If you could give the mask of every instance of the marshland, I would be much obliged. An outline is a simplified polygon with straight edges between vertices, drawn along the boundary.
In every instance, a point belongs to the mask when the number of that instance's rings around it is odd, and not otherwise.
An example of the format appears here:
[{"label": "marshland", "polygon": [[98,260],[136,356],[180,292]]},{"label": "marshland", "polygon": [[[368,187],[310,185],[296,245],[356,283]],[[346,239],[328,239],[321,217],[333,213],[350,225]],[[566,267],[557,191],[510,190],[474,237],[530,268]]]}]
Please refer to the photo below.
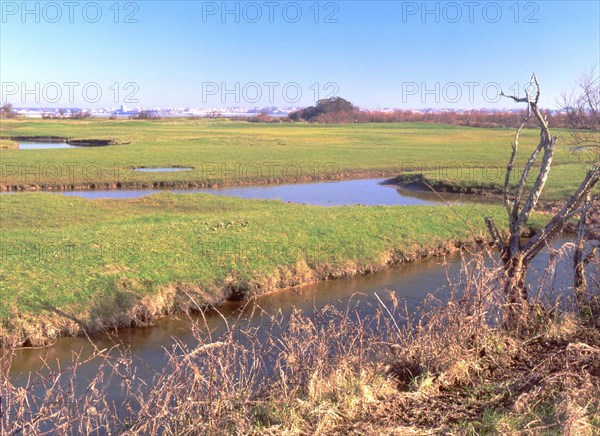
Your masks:
[{"label": "marshland", "polygon": [[230,1],[0,2],[0,435],[219,435],[226,434],[411,435],[600,435],[600,149],[599,4],[575,0],[568,2],[264,2]]},{"label": "marshland", "polygon": [[[577,417],[588,430],[597,425],[597,405],[594,401],[594,365],[568,375],[583,397],[570,398],[551,379],[559,367],[537,349],[549,341],[562,358],[590,359],[598,344],[593,327],[597,307],[580,318],[572,293],[572,257],[575,235],[566,233],[546,248],[530,274],[536,310],[532,345],[502,329],[505,303],[498,288],[502,273],[484,219],[491,216],[501,228],[507,224],[499,193],[503,188],[502,160],[515,129],[413,124],[320,125],[285,123],[275,125],[223,120],[19,120],[2,121],[2,137],[50,136],[107,139],[119,145],[105,147],[2,150],[2,329],[6,427],[107,432],[348,432],[359,424],[373,432],[472,431],[559,428]],[[551,214],[589,169],[565,143],[557,147],[555,161],[538,211],[529,219],[524,237],[534,235],[548,223]],[[529,390],[530,376],[502,357],[507,353],[527,365],[550,365],[548,385]],[[522,133],[526,142],[516,168],[523,167],[539,133],[529,128]],[[458,400],[446,413],[415,415],[415,409],[429,410],[449,401],[449,394]],[[587,272],[592,289],[597,280],[595,266]],[[515,418],[516,403],[529,414]],[[170,167],[186,171],[135,171]],[[520,396],[508,395],[511,389],[523,390]],[[457,161],[439,162],[443,154]],[[455,163],[469,155],[469,165]]]}]

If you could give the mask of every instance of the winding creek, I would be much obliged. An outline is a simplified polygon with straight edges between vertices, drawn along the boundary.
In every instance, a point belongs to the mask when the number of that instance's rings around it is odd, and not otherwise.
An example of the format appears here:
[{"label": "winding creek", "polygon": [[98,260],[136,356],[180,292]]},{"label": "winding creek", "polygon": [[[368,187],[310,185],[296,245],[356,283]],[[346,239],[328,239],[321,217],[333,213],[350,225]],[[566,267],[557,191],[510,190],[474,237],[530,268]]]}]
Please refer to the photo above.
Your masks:
[{"label": "winding creek", "polygon": [[[469,203],[489,203],[496,200],[490,198],[448,193],[438,194],[385,183],[389,179],[379,178],[323,182],[245,186],[239,187],[172,189],[135,189],[48,191],[43,192],[52,195],[60,195],[80,197],[90,199],[128,199],[139,198],[165,192],[177,194],[184,194],[203,193],[222,196],[228,196],[253,199],[280,200],[284,202],[322,206],[335,206],[354,205],[375,206],[379,205],[396,206],[439,205]],[[26,191],[4,191],[0,194],[18,194]]]},{"label": "winding creek", "polygon": [[[241,327],[258,327],[274,315],[289,317],[294,307],[309,316],[326,305],[341,309],[352,307],[354,313],[361,317],[372,315],[379,304],[378,298],[390,302],[390,293],[406,304],[407,310],[414,312],[425,297],[431,292],[443,301],[449,296],[448,280],[458,276],[461,264],[457,256],[445,260],[432,258],[398,266],[373,274],[304,286],[260,297],[250,302],[226,302],[215,311],[205,312],[205,327],[217,336],[225,331],[227,322],[236,322]],[[59,338],[52,347],[44,349],[24,349],[17,351],[9,373],[16,385],[25,385],[31,373],[46,373],[51,369],[65,368],[72,364],[76,353],[83,360],[92,355],[95,347],[105,349],[118,344],[118,348],[129,350],[139,378],[150,381],[156,372],[165,366],[168,352],[177,341],[191,347],[196,344],[188,318],[182,315],[166,317],[157,321],[153,327],[122,329],[117,332],[94,335],[92,343],[85,338]],[[383,184],[384,179],[365,179],[335,182],[208,189],[170,190],[175,193],[188,193],[199,192],[248,198],[278,199],[289,202],[328,206],[352,204],[375,205],[439,205],[464,202],[473,200],[461,196],[444,194],[445,202],[434,194],[409,190]],[[73,195],[88,198],[133,198],[165,191],[157,190],[142,190],[136,191],[114,190],[110,191],[85,191],[55,192],[47,195]],[[99,362],[92,360],[78,369],[77,379],[78,389],[85,389],[86,383],[97,373]],[[119,381],[108,378],[103,388],[107,400],[117,403],[124,398]],[[547,263],[549,256],[547,251],[536,260],[529,277],[532,283],[538,283],[543,279],[540,275]],[[568,288],[573,280],[569,273],[561,273],[555,278],[563,288]],[[556,248],[569,239],[563,237],[553,241]],[[192,315],[193,320],[201,321],[200,315]],[[570,271],[565,264],[564,271]]]},{"label": "winding creek", "polygon": [[[373,315],[379,304],[378,297],[386,304],[390,302],[390,292],[413,313],[430,292],[441,300],[447,299],[449,292],[448,281],[458,277],[461,265],[459,257],[455,256],[444,261],[435,258],[425,259],[409,264],[402,264],[377,273],[346,279],[316,283],[259,297],[249,303],[229,301],[219,307],[219,312],[213,311],[206,312],[204,316],[192,315],[192,321],[198,321],[209,329],[214,338],[225,332],[227,323],[237,323],[239,328],[258,327],[268,322],[271,316],[279,315],[286,319],[294,309],[299,309],[306,315],[310,316],[326,305],[343,310],[349,308],[361,318]],[[148,380],[167,363],[167,350],[171,350],[177,341],[192,348],[197,342],[192,333],[190,319],[182,315],[166,317],[157,321],[153,327],[121,329],[116,333],[99,334],[92,337],[93,343],[82,337],[61,337],[53,346],[43,349],[24,349],[17,351],[11,369],[11,376],[15,384],[24,386],[31,372],[47,373],[49,369],[67,368],[78,353],[82,361],[93,354],[94,348],[107,349],[115,345],[130,352],[139,377]],[[546,251],[533,262],[529,276],[530,283],[540,283],[547,279],[541,275],[549,259],[549,253]],[[573,278],[565,259],[558,269],[559,273],[549,281],[559,289],[569,287]],[[81,383],[80,390],[97,372],[99,362],[93,360],[78,369],[77,381]],[[104,388],[108,400],[118,402],[124,398],[118,382],[108,379]],[[566,236],[554,240],[553,247],[557,248],[570,240]]]},{"label": "winding creek", "polygon": [[367,206],[382,205],[400,205],[404,206],[419,205],[430,205],[443,204],[442,200],[433,197],[425,198],[414,195],[404,194],[391,185],[381,184],[387,179],[360,179],[328,182],[248,186],[198,189],[177,189],[121,190],[73,191],[55,192],[58,194],[81,197],[90,199],[101,198],[121,199],[136,198],[156,194],[162,192],[169,192],[179,194],[198,193],[254,199],[280,200],[285,202],[323,206],[338,206],[359,204]]}]

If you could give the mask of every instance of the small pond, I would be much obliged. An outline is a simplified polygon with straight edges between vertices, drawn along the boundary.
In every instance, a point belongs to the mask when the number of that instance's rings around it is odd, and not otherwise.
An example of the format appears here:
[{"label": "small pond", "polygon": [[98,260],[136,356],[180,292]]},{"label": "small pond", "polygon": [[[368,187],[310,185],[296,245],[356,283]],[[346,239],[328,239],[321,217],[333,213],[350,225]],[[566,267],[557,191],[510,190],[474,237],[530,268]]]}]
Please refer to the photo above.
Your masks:
[{"label": "small pond", "polygon": [[49,141],[39,140],[37,141],[18,141],[19,145],[19,149],[27,150],[38,149],[57,149],[76,148],[80,148],[69,144],[65,141]]}]

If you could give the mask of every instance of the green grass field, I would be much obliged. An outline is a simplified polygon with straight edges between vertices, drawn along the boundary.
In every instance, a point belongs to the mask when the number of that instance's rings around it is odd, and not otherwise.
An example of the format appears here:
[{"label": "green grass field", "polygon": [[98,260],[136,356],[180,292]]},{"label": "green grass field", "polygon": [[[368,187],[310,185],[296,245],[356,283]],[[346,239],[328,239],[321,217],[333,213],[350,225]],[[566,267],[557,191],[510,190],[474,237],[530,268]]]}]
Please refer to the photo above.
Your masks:
[{"label": "green grass field", "polygon": [[[157,313],[171,310],[173,302],[157,302],[168,288],[174,286],[192,293],[197,304],[217,303],[234,291],[251,294],[328,277],[342,276],[384,267],[392,258],[400,259],[440,247],[450,241],[466,240],[485,234],[482,216],[492,214],[500,224],[504,213],[498,206],[464,206],[459,209],[474,230],[475,236],[448,207],[322,207],[287,204],[275,201],[246,200],[201,194],[179,195],[166,193],[132,200],[93,200],[42,193],[2,195],[2,241],[0,315],[5,332],[19,333],[20,328],[28,330],[41,322],[50,325],[64,321],[65,314],[93,328],[124,324],[137,303],[148,297],[146,304],[156,308]],[[50,321],[60,311],[59,320]]]},{"label": "green grass field", "polygon": [[[229,185],[243,183],[289,182],[375,175],[393,176],[417,169],[433,180],[449,180],[459,185],[500,185],[503,181],[503,171],[509,156],[514,129],[487,129],[425,124],[384,124],[318,125],[289,123],[265,124],[219,120],[195,120],[171,119],[149,121],[121,120],[3,120],[0,129],[1,136],[22,136],[45,135],[92,139],[112,139],[125,144],[105,147],[46,150],[1,149],[2,170],[0,186],[88,186],[92,185],[151,186],[160,182],[184,185]],[[561,198],[573,187],[584,171],[578,156],[570,152],[566,143],[568,132],[556,131],[562,139],[555,156],[555,166],[572,165],[551,175],[545,198]],[[527,130],[522,135],[518,166],[522,167],[528,154],[536,144],[539,133],[535,130]],[[172,167],[194,167],[192,171],[168,173],[143,173],[132,171],[133,167]]]},{"label": "green grass field", "polygon": [[[39,342],[60,333],[76,332],[81,324],[91,329],[125,325],[180,308],[216,303],[232,295],[246,296],[296,284],[379,269],[391,262],[435,250],[453,241],[463,241],[485,235],[483,216],[492,215],[500,226],[505,222],[503,209],[493,205],[462,206],[457,209],[469,222],[469,227],[448,207],[318,207],[201,195],[162,194],[133,200],[92,200],[41,193],[21,193],[0,196],[1,250],[0,275],[0,333],[14,337],[37,337]],[[92,139],[113,139],[130,144],[104,147],[43,150],[1,149],[2,185],[51,186],[126,182],[146,183],[211,183],[226,184],[313,179],[421,172],[433,180],[445,180],[463,186],[500,183],[513,134],[512,129],[481,129],[435,125],[401,124],[345,125],[259,124],[221,120],[174,120],[144,121],[2,120],[2,136],[57,136]],[[550,178],[547,198],[561,198],[570,192],[585,169],[562,145],[557,152],[555,169]],[[189,166],[195,170],[178,173],[133,173],[126,167]],[[523,142],[524,152],[535,146],[537,131],[526,131]]]}]

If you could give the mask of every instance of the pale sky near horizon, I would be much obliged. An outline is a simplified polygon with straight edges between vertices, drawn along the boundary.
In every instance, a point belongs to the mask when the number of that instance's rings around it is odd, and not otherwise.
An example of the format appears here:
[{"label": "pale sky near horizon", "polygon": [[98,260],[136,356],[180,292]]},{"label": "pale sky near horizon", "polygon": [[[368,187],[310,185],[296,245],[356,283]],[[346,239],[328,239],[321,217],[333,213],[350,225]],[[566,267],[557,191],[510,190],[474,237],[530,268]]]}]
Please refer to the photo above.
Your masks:
[{"label": "pale sky near horizon", "polygon": [[505,92],[520,92],[535,70],[543,87],[542,106],[553,109],[561,92],[573,86],[581,73],[600,66],[600,1],[481,1],[434,2],[288,1],[226,2],[216,1],[55,1],[27,2],[2,0],[1,4],[0,59],[1,99],[19,107],[102,106],[157,107],[306,106],[331,95],[342,96],[362,108],[511,108],[517,105],[496,96],[501,87]]}]

